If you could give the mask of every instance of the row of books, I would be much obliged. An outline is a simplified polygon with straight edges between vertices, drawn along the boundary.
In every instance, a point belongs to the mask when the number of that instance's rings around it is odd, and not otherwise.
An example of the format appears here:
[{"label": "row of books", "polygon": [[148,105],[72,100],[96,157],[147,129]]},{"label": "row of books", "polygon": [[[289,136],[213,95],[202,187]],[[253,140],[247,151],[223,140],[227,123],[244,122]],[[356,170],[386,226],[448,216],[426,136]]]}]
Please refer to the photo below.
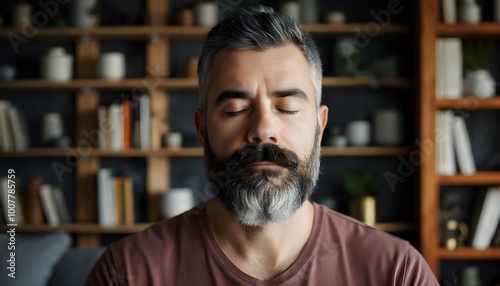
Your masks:
[{"label": "row of books", "polygon": [[481,191],[474,210],[471,223],[471,247],[478,249],[486,249],[490,247],[500,247],[500,186],[495,186]]},{"label": "row of books", "polygon": [[436,99],[457,99],[462,97],[464,92],[463,83],[463,71],[462,40],[459,38],[439,38],[436,42]]},{"label": "row of books", "polygon": [[159,119],[152,115],[150,104],[150,97],[147,95],[143,95],[137,99],[131,100],[125,99],[118,103],[114,103],[108,106],[99,106],[98,111],[99,137],[99,146],[102,149],[115,150],[127,150],[131,148],[150,149],[156,149],[161,147],[161,123]]},{"label": "row of books", "polygon": [[457,172],[457,162],[462,175],[474,175],[476,172],[476,168],[471,147],[470,140],[465,121],[461,116],[456,115],[450,110],[436,112],[436,170],[439,175],[448,176],[454,176]]},{"label": "row of books", "polygon": [[[46,223],[52,226],[71,222],[69,211],[62,191],[60,187],[44,183],[41,178],[37,177],[31,178],[28,185],[28,192],[25,199],[21,194],[20,189],[17,183],[12,184],[12,181],[6,177],[0,179],[0,197],[3,219],[6,223],[23,224],[42,224]],[[16,192],[9,198],[9,192],[8,185],[15,185]],[[15,210],[15,216],[8,216]]]},{"label": "row of books", "polygon": [[20,113],[16,107],[6,100],[0,100],[0,150],[5,151],[9,151],[14,149],[18,150],[22,150],[28,148],[29,142],[27,123],[26,117],[21,113]]},{"label": "row of books", "polygon": [[105,168],[101,168],[98,172],[98,220],[100,226],[105,226],[129,225],[134,224],[134,198],[133,183],[132,179],[127,177],[117,176],[115,171],[113,169]]}]

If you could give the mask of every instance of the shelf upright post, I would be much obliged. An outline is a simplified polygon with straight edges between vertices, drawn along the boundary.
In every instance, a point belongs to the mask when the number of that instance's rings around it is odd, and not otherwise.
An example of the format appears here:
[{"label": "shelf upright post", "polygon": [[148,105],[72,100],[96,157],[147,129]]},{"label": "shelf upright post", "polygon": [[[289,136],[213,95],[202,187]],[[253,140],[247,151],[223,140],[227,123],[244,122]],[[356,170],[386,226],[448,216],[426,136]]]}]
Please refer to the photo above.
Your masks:
[{"label": "shelf upright post", "polygon": [[[77,223],[97,223],[97,174],[99,167],[99,157],[90,156],[85,158],[78,159],[76,166],[76,180],[75,178],[76,189]],[[97,112],[99,103],[99,94],[98,90],[89,88],[84,88],[76,92],[76,128],[77,132],[76,137],[75,148],[77,152],[89,152],[88,148],[97,148],[98,144],[97,136],[98,132]],[[97,39],[86,36],[77,40],[76,45],[76,75],[78,79],[89,79],[96,78],[96,65],[99,54],[100,44]],[[100,234],[87,234],[83,233],[77,235],[77,245],[81,247],[98,247],[100,244]]]},{"label": "shelf upright post", "polygon": [[420,218],[421,230],[420,234],[421,248],[422,253],[435,275],[439,278],[439,258],[438,254],[439,242],[439,188],[435,165],[435,149],[436,145],[435,136],[435,77],[436,73],[435,66],[436,55],[435,48],[439,15],[439,1],[431,0],[422,0],[418,2],[418,26],[417,30],[419,34],[419,55],[418,90],[420,94],[420,118],[421,162],[422,160],[420,182],[421,190],[420,195],[421,207]]}]

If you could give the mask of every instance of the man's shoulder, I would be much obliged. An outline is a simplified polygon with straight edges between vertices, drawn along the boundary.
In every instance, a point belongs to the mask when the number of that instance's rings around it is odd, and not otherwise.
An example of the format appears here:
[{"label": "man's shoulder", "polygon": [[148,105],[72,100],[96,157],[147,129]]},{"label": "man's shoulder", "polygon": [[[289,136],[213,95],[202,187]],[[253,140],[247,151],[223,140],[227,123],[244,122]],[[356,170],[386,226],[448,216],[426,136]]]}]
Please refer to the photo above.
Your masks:
[{"label": "man's shoulder", "polygon": [[409,243],[405,240],[371,226],[365,224],[353,218],[330,209],[321,205],[317,205],[322,214],[323,218],[321,228],[325,231],[327,236],[332,236],[339,242],[350,244],[356,244],[361,247],[364,246],[371,247],[375,244],[381,247],[397,248],[402,251],[407,251]]}]

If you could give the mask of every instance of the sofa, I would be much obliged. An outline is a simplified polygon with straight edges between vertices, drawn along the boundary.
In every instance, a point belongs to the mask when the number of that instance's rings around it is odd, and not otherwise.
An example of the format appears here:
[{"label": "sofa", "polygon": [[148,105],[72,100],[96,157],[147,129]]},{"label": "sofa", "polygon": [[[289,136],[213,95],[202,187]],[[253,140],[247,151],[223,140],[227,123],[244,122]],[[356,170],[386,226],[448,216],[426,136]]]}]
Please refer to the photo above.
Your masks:
[{"label": "sofa", "polygon": [[0,274],[0,285],[21,286],[31,285],[32,286],[48,286],[83,285],[88,274],[97,260],[105,250],[103,247],[90,249],[73,247],[72,238],[68,233],[57,233],[35,234],[15,233],[15,278],[9,277],[9,264],[8,260],[10,256],[9,244],[11,239],[9,234],[3,233],[0,236],[0,257],[1,261]]}]

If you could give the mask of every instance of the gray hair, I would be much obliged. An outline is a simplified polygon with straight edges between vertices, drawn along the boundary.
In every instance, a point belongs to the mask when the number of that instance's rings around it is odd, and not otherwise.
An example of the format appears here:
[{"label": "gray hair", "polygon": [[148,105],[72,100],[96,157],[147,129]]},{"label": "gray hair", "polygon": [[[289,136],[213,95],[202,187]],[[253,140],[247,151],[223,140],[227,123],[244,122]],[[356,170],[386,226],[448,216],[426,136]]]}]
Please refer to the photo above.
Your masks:
[{"label": "gray hair", "polygon": [[322,76],[322,66],[318,50],[310,34],[302,29],[298,22],[285,14],[275,12],[272,8],[264,6],[259,6],[248,9],[241,9],[237,11],[230,17],[224,19],[209,32],[201,54],[198,67],[199,81],[199,96],[201,108],[205,109],[206,105],[207,89],[210,78],[210,72],[211,66],[217,52],[224,49],[237,50],[244,50],[246,49],[260,51],[274,47],[280,47],[292,43],[301,50],[311,66],[311,80],[315,89],[316,101],[318,108],[321,102]]}]

